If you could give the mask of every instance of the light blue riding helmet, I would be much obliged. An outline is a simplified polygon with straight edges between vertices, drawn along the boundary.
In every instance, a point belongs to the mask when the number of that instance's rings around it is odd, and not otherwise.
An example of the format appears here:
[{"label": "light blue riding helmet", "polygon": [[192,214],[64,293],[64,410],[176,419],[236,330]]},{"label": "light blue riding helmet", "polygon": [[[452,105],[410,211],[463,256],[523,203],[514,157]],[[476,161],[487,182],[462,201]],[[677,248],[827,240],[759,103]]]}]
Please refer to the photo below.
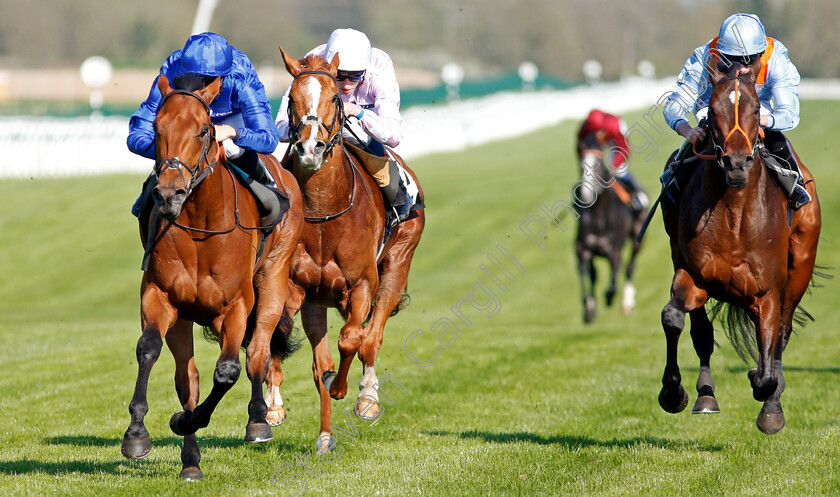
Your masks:
[{"label": "light blue riding helmet", "polygon": [[206,32],[190,36],[181,52],[180,63],[180,73],[195,73],[206,76],[227,76],[231,72],[233,64],[233,52],[232,48],[225,38],[215,33]]},{"label": "light blue riding helmet", "polygon": [[758,17],[752,14],[738,13],[727,18],[722,24],[720,28],[717,47],[720,53],[731,56],[749,56],[763,52],[767,46],[765,29]]}]

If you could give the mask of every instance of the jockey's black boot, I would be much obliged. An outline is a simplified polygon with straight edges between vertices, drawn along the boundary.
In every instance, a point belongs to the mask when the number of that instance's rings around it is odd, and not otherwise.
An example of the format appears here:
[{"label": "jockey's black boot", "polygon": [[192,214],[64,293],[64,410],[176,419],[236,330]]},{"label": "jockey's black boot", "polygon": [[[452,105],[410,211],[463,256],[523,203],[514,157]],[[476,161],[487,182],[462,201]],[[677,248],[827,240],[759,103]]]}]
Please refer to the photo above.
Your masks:
[{"label": "jockey's black boot", "polygon": [[400,179],[399,168],[397,162],[393,159],[389,159],[389,184],[384,187],[379,187],[382,193],[385,206],[386,216],[386,226],[392,230],[399,222],[404,220],[409,216],[411,207],[409,203],[407,195]]},{"label": "jockey's black boot", "polygon": [[148,212],[150,212],[152,204],[154,203],[152,193],[157,183],[155,174],[150,174],[144,182],[142,188],[140,196],[136,200],[131,209],[131,213],[136,217],[140,218],[145,212],[144,218],[148,219]]},{"label": "jockey's black boot", "polygon": [[229,159],[232,164],[236,166],[248,175],[251,179],[271,188],[276,188],[273,180],[268,174],[264,165],[256,152],[252,150],[245,149],[243,153],[237,158],[233,159]]},{"label": "jockey's black boot", "polygon": [[801,172],[784,136],[781,132],[770,130],[765,130],[765,136],[764,145],[759,147],[759,153],[771,174],[780,186],[787,197],[790,209],[797,210],[813,200],[805,187]]}]

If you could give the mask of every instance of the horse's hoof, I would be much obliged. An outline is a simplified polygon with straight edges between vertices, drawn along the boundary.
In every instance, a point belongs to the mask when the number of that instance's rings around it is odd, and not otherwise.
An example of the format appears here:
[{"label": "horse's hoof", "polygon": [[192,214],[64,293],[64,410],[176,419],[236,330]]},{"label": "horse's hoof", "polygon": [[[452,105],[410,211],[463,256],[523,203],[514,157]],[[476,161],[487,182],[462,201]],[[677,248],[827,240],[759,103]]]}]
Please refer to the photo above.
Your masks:
[{"label": "horse's hoof", "polygon": [[623,306],[622,309],[623,314],[628,315],[632,314],[634,312],[635,308],[630,306]]},{"label": "horse's hoof", "polygon": [[784,412],[766,412],[763,408],[756,420],[756,424],[759,430],[765,434],[772,435],[782,430],[785,425]]},{"label": "horse's hoof", "polygon": [[335,448],[337,444],[337,440],[329,433],[323,432],[325,433],[321,433],[316,441],[316,450],[318,455],[330,454]]},{"label": "horse's hoof", "polygon": [[150,438],[147,434],[146,436],[132,439],[124,437],[121,448],[121,452],[124,457],[131,459],[141,459],[147,456],[150,452],[152,448]]},{"label": "horse's hoof", "polygon": [[172,415],[169,425],[174,434],[181,436],[184,436],[195,433],[195,430],[191,431],[184,428],[184,424],[186,419],[187,414],[185,410],[180,410]]},{"label": "horse's hoof", "polygon": [[273,434],[270,426],[266,423],[248,423],[246,427],[245,443],[258,443],[267,442],[273,440]]},{"label": "horse's hoof", "polygon": [[287,416],[284,406],[280,405],[282,406],[276,407],[272,407],[268,409],[266,416],[266,422],[271,426],[277,426],[281,424],[285,421]]},{"label": "horse's hoof", "polygon": [[179,478],[185,481],[197,481],[203,478],[203,473],[197,466],[184,467],[180,473]]},{"label": "horse's hoof", "polygon": [[361,419],[365,421],[376,421],[380,416],[380,405],[372,396],[362,395],[357,400],[354,410],[355,414]]},{"label": "horse's hoof", "polygon": [[710,395],[700,395],[692,409],[692,414],[720,413],[720,409],[715,397]]},{"label": "horse's hoof", "polygon": [[660,392],[658,398],[660,405],[666,412],[674,414],[681,412],[686,408],[689,398],[687,393],[681,385],[679,387],[678,393],[681,397],[677,403],[670,402],[667,398],[665,387]]}]

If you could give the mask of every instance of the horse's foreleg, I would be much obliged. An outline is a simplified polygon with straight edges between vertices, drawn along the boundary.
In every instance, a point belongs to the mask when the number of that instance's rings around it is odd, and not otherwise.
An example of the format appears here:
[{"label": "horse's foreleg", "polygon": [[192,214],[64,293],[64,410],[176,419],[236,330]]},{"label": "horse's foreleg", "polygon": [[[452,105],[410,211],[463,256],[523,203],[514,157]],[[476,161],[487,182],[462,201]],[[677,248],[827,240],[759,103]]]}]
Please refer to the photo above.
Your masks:
[{"label": "horse's foreleg", "polygon": [[327,309],[316,305],[304,303],[301,310],[302,323],[313,350],[313,378],[320,397],[321,418],[319,435],[316,444],[316,448],[319,453],[329,453],[332,447],[331,422],[331,398],[328,391],[328,387],[324,381],[324,375],[332,372],[335,366],[329,352],[329,345],[327,337]]},{"label": "horse's foreleg", "polygon": [[375,372],[375,361],[383,340],[385,324],[393,311],[399,304],[402,294],[406,286],[411,261],[419,237],[419,233],[405,244],[395,245],[387,258],[383,260],[380,279],[380,284],[371,318],[365,329],[365,336],[358,355],[363,363],[363,374],[359,386],[360,391],[354,410],[361,419],[372,421],[380,416],[380,408],[378,392],[379,382]]},{"label": "horse's foreleg", "polygon": [[700,307],[690,312],[691,324],[690,332],[694,348],[700,361],[700,370],[696,386],[698,398],[692,410],[693,414],[706,413],[720,413],[719,406],[714,395],[715,386],[710,369],[710,360],[714,347],[714,328],[707,315],[704,307]]},{"label": "horse's foreleg", "polygon": [[232,305],[225,315],[214,322],[214,328],[223,330],[220,338],[221,352],[214,371],[213,386],[207,398],[191,412],[185,410],[177,412],[170,418],[170,427],[175,434],[182,435],[191,434],[208,425],[213,412],[222,398],[236,382],[241,372],[241,365],[239,359],[239,350],[243,340],[248,312],[244,301],[240,301]]},{"label": "horse's foreleg", "polygon": [[156,288],[149,286],[144,292],[141,302],[141,313],[143,330],[136,347],[136,356],[138,364],[138,374],[132,399],[129,405],[129,410],[131,417],[130,425],[125,433],[120,452],[127,458],[142,458],[148,455],[151,450],[151,443],[149,433],[144,424],[144,417],[148,410],[147,391],[150,374],[152,368],[159,357],[164,337],[169,329],[176,321],[176,314],[175,309],[171,307],[165,294]]},{"label": "horse's foreleg", "polygon": [[780,327],[780,296],[776,294],[768,294],[759,303],[757,307],[757,315],[751,316],[754,320],[756,327],[756,334],[759,357],[757,369],[749,371],[749,377],[753,391],[753,396],[756,400],[764,402],[762,409],[756,420],[757,427],[766,434],[775,434],[784,427],[784,415],[776,392],[780,395],[784,388],[780,358],[781,354],[783,332]]},{"label": "horse's foreleg", "polygon": [[682,411],[688,403],[688,395],[681,383],[681,377],[678,362],[678,343],[684,324],[686,313],[704,305],[708,297],[705,291],[698,288],[689,274],[684,269],[676,269],[671,291],[671,298],[662,311],[662,325],[666,336],[667,352],[666,364],[662,382],[663,386],[659,396],[660,406],[669,413],[677,413]]},{"label": "horse's foreleg", "polygon": [[614,247],[614,252],[609,256],[610,268],[610,275],[609,284],[605,294],[607,306],[611,307],[617,292],[617,284],[618,274],[620,273],[621,259],[621,246],[618,247]]},{"label": "horse's foreleg", "polygon": [[576,252],[578,263],[578,269],[580,277],[580,285],[582,300],[584,308],[584,323],[592,323],[595,318],[596,302],[594,296],[595,274],[591,251],[584,249],[578,244],[576,248]]},{"label": "horse's foreleg", "polygon": [[[334,376],[334,381],[327,385],[331,397],[335,399],[343,399],[346,395],[348,384],[348,375],[353,359],[358,353],[361,346],[365,331],[361,325],[370,313],[373,299],[371,286],[368,280],[364,280],[351,290],[348,304],[349,308],[346,322],[340,332],[338,344],[340,359],[338,371]],[[329,383],[329,379],[325,379],[325,383]]]},{"label": "horse's foreleg", "polygon": [[[175,384],[176,392],[184,410],[191,411],[198,405],[199,396],[199,375],[194,360],[194,351],[192,327],[193,322],[179,319],[165,337],[167,345],[173,355],[175,362]],[[184,442],[181,453],[182,468],[180,478],[193,481],[202,478],[203,474],[199,468],[200,454],[195,434],[184,435]]]}]

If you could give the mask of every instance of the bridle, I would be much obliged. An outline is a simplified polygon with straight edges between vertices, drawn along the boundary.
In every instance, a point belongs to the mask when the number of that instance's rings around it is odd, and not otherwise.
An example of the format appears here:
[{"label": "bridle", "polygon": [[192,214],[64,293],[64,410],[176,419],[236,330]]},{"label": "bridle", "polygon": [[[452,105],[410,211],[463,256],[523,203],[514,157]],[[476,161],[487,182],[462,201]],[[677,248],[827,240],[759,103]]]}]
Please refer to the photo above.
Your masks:
[{"label": "bridle", "polygon": [[[309,114],[303,117],[299,122],[295,123],[293,113],[294,103],[290,91],[288,97],[287,112],[293,141],[299,141],[301,129],[306,126],[315,126],[325,130],[329,138],[323,155],[328,155],[336,144],[342,143],[343,136],[341,130],[345,122],[343,102],[337,91],[331,99],[336,108],[332,122],[328,125],[318,116]],[[344,148],[344,153],[350,162],[352,170],[353,181],[349,196],[348,207],[338,212],[324,216],[313,217],[305,216],[305,221],[318,223],[328,221],[339,217],[352,209],[356,190],[356,174],[360,174],[357,169],[350,154]],[[293,84],[300,77],[306,75],[326,75],[338,86],[336,79],[331,73],[320,70],[301,71],[293,77]]]},{"label": "bridle", "polygon": [[[183,162],[177,157],[162,160],[155,166],[154,173],[157,180],[162,172],[167,169],[176,169],[185,181],[188,196],[213,170],[218,161],[217,157],[210,161],[208,154],[210,149],[211,143],[215,142],[215,128],[210,125],[209,132],[204,135],[204,141],[202,151],[195,165],[191,166]],[[207,113],[209,118],[210,112],[209,104],[202,98],[198,95],[192,92],[184,90],[174,90],[162,98],[158,108],[162,109],[165,102],[173,95],[178,94],[191,96],[201,102]],[[190,180],[185,179],[183,168],[190,172]],[[202,171],[202,163],[206,164]]]},{"label": "bridle", "polygon": [[[735,86],[733,91],[734,99],[733,103],[734,107],[734,126],[726,136],[722,144],[716,144],[714,137],[714,133],[709,128],[709,141],[714,151],[714,155],[704,154],[698,152],[696,148],[696,142],[693,146],[694,153],[699,158],[705,160],[714,160],[718,165],[722,167],[722,160],[728,140],[737,132],[744,136],[751,150],[750,155],[754,158],[761,138],[763,138],[763,133],[760,127],[758,139],[753,142],[747,134],[745,130],[740,126],[739,114],[740,100],[740,89],[739,87],[741,82],[752,84],[744,75],[734,76],[734,75],[721,79],[716,86],[726,81],[734,80]],[[708,126],[711,127],[714,120],[714,109],[709,105]]]},{"label": "bridle", "polygon": [[[294,102],[289,91],[287,110],[292,139],[297,142],[300,138],[300,133],[303,127],[308,126],[313,126],[324,129],[329,137],[324,155],[329,154],[332,148],[341,141],[342,137],[340,130],[344,123],[345,116],[344,115],[343,103],[337,91],[331,99],[336,108],[332,122],[328,125],[318,116],[309,114],[301,118],[299,122],[295,123],[293,117],[292,111],[294,106]],[[318,74],[327,76],[335,82],[337,88],[337,82],[332,74],[328,72],[319,70],[312,70],[298,73],[294,78],[293,82],[302,76]]]}]

